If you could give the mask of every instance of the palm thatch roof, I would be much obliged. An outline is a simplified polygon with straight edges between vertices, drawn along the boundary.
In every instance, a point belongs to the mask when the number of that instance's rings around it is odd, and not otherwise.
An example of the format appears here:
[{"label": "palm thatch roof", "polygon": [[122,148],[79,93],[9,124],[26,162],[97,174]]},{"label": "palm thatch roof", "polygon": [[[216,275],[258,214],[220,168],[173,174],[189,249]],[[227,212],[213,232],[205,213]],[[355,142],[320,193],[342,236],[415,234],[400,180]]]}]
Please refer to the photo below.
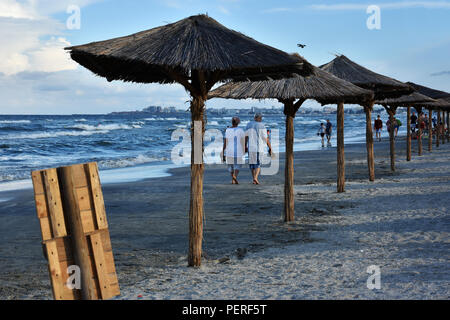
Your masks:
[{"label": "palm thatch roof", "polygon": [[450,110],[450,101],[448,101],[444,99],[437,99],[433,102],[425,102],[413,104],[415,105],[431,109],[438,110]]},{"label": "palm thatch roof", "polygon": [[342,55],[337,57],[329,63],[320,66],[320,68],[333,74],[339,78],[350,82],[365,89],[371,90],[374,92],[376,100],[382,100],[388,98],[395,98],[403,95],[412,93],[415,90],[406,84],[394,79],[374,72],[365,68],[349,59],[346,56]]},{"label": "palm thatch roof", "polygon": [[385,106],[400,107],[409,107],[413,105],[413,104],[432,103],[437,102],[436,100],[424,95],[417,92],[413,92],[412,94],[402,96],[398,98],[395,98],[380,100],[375,101],[375,103],[381,105]]},{"label": "palm thatch roof", "polygon": [[443,99],[445,100],[450,99],[450,93],[447,92],[434,89],[420,85],[416,84],[412,82],[407,82],[407,84],[411,86],[420,93],[434,99]]},{"label": "palm thatch roof", "polygon": [[291,78],[276,80],[271,80],[251,82],[240,82],[236,83],[232,82],[225,84],[210,92],[207,98],[248,99],[246,98],[263,99],[274,98],[279,100],[296,99],[314,99],[323,105],[333,103],[350,103],[363,104],[373,98],[373,92],[365,90],[346,81],[340,79],[314,66],[313,71],[311,75],[305,77],[297,75]]},{"label": "palm thatch roof", "polygon": [[228,29],[213,19],[205,15],[197,15],[169,24],[123,37],[65,48],[70,51],[71,58],[96,74],[107,78],[108,81],[117,80],[145,83],[169,83],[180,82],[174,79],[174,74],[180,74],[189,79],[192,70],[199,70],[207,73],[216,72],[214,79],[221,80],[230,79],[234,81],[253,80],[291,76],[293,72],[306,75],[310,73],[310,65],[305,59],[298,57],[293,57],[284,52],[259,42],[238,32]]}]

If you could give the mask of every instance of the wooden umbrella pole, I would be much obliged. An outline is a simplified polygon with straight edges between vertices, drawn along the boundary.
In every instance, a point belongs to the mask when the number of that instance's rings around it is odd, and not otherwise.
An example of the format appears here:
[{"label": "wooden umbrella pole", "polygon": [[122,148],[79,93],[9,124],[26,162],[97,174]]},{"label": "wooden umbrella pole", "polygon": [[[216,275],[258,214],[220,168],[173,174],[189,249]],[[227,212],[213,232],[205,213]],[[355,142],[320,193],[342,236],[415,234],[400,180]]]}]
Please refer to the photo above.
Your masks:
[{"label": "wooden umbrella pole", "polygon": [[432,138],[433,134],[432,121],[432,109],[430,108],[427,110],[429,111],[428,122],[428,151],[431,152],[432,150]]},{"label": "wooden umbrella pole", "polygon": [[[193,96],[191,103],[191,114],[192,118],[191,135],[191,184],[190,199],[189,222],[189,243],[188,266],[200,266],[201,264],[203,229],[203,183],[204,167],[202,154],[203,149],[204,111],[204,101],[201,97]],[[199,155],[199,147],[201,154],[200,159],[198,159]],[[201,122],[201,128],[197,125]]]},{"label": "wooden umbrella pole", "polygon": [[337,192],[340,193],[345,192],[345,165],[344,142],[344,103],[339,103],[337,107]]},{"label": "wooden umbrella pole", "polygon": [[284,200],[284,218],[285,222],[294,221],[294,217],[295,213],[294,208],[295,203],[294,196],[294,157],[293,153],[294,131],[294,119],[295,115],[294,111],[293,100],[286,100],[284,107],[284,112],[286,116],[286,126],[285,143],[286,147],[285,158],[285,177]]},{"label": "wooden umbrella pole", "polygon": [[410,119],[411,113],[411,108],[409,105],[407,108],[407,147],[407,161],[411,161],[411,117]]},{"label": "wooden umbrella pole", "polygon": [[419,125],[418,132],[418,155],[421,156],[423,152],[422,137],[423,132],[422,127],[422,117],[423,115],[420,111],[418,119],[418,127]]},{"label": "wooden umbrella pole", "polygon": [[440,126],[441,117],[440,110],[438,110],[437,112],[437,116],[436,133],[436,147],[438,147],[440,146],[440,142],[441,136],[440,138],[441,124]]},{"label": "wooden umbrella pole", "polygon": [[442,111],[442,119],[441,132],[440,132],[441,134],[442,144],[445,144],[446,137],[445,124],[445,111]]},{"label": "wooden umbrella pole", "polygon": [[364,110],[366,115],[366,142],[367,156],[367,160],[369,175],[369,181],[374,181],[375,179],[374,164],[374,156],[373,135],[371,113],[373,108],[374,102],[372,101],[371,103],[366,106],[364,106]]},{"label": "wooden umbrella pole", "polygon": [[389,115],[390,123],[389,138],[390,136],[390,155],[391,171],[395,171],[395,122],[394,124],[395,108],[393,107],[385,107]]},{"label": "wooden umbrella pole", "polygon": [[297,111],[305,100],[301,99],[294,103],[294,99],[287,99],[285,100],[278,100],[284,104],[284,113],[286,117],[286,126],[285,143],[286,147],[285,158],[285,175],[284,198],[284,218],[285,222],[295,221],[295,208],[294,185],[294,155],[293,151],[294,139],[294,119]]}]

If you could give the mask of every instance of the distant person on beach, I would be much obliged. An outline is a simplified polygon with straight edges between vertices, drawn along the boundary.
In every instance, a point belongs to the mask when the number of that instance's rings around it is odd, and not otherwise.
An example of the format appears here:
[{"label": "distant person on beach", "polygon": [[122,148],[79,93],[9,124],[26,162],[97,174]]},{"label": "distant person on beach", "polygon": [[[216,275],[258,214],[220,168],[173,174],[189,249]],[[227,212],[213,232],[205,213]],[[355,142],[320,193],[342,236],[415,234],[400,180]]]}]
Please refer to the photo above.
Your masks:
[{"label": "distant person on beach", "polygon": [[415,112],[412,112],[412,114],[410,118],[411,125],[411,129],[412,133],[415,133],[417,125],[417,121],[418,119],[416,115],[415,116]]},{"label": "distant person on beach", "polygon": [[327,145],[331,145],[331,141],[329,140],[331,140],[332,130],[332,124],[329,119],[325,120],[327,121],[325,131],[326,136],[327,140]]},{"label": "distant person on beach", "polygon": [[322,147],[324,147],[324,141],[325,133],[326,129],[323,123],[321,123],[318,131],[317,135],[320,135],[321,139]]},{"label": "distant person on beach", "polygon": [[420,137],[418,134],[418,138],[422,138],[422,137],[424,133],[426,124],[424,116],[424,114],[422,111],[419,115],[419,119],[418,121],[420,128],[422,131]]},{"label": "distant person on beach", "polygon": [[429,132],[428,131],[428,121],[429,123],[428,118],[428,114],[425,114],[424,117],[423,121],[424,125],[424,127],[425,131]]},{"label": "distant person on beach", "polygon": [[232,184],[239,184],[237,179],[241,166],[243,163],[243,157],[245,153],[245,133],[243,129],[238,127],[240,120],[238,117],[232,117],[232,126],[227,128],[225,134],[225,138],[223,146],[222,156],[228,165],[228,170],[231,174]]},{"label": "distant person on beach", "polygon": [[399,128],[402,124],[402,122],[398,119],[395,117],[394,118],[394,127],[395,131],[394,134],[395,132],[395,137],[397,137]]},{"label": "distant person on beach", "polygon": [[271,156],[271,146],[268,134],[268,131],[262,122],[262,113],[256,113],[253,121],[251,121],[247,124],[246,129],[245,145],[248,151],[249,167],[252,173],[253,184],[259,184],[258,178],[260,173],[261,167],[261,157],[267,145],[269,154]]},{"label": "distant person on beach", "polygon": [[374,127],[376,134],[376,138],[379,140],[377,141],[381,141],[381,132],[383,127],[383,123],[381,119],[380,115],[378,115],[376,120],[374,122]]}]

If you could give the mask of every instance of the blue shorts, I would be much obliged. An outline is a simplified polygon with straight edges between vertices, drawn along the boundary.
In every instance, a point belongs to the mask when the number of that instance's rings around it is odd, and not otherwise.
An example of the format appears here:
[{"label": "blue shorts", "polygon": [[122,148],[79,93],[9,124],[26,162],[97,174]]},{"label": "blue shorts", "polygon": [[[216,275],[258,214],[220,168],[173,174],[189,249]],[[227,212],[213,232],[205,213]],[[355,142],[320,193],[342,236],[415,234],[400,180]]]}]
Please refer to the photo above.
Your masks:
[{"label": "blue shorts", "polygon": [[231,173],[237,170],[240,170],[241,169],[241,165],[239,164],[229,164],[228,167],[228,171]]},{"label": "blue shorts", "polygon": [[[251,170],[256,169],[261,167],[260,157],[259,152],[257,152],[255,157],[255,155],[251,156],[249,153],[249,167]],[[257,163],[251,163],[252,161],[255,162],[254,160],[256,160],[256,162]]]}]

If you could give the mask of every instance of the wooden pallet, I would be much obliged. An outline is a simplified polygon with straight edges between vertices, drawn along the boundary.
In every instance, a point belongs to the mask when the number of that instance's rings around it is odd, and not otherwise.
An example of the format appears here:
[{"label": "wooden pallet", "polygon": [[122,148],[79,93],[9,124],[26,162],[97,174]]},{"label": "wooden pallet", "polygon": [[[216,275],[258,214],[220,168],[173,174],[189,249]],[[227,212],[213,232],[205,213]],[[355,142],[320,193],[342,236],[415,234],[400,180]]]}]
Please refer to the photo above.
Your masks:
[{"label": "wooden pallet", "polygon": [[[32,176],[37,214],[40,223],[44,252],[48,261],[54,299],[59,300],[98,299],[108,299],[120,294],[119,286],[116,273],[101,185],[99,178],[97,163],[88,163],[54,169],[50,169],[32,172]],[[81,289],[70,289],[66,284],[69,277],[67,268],[72,265],[77,265],[81,271]]]}]

